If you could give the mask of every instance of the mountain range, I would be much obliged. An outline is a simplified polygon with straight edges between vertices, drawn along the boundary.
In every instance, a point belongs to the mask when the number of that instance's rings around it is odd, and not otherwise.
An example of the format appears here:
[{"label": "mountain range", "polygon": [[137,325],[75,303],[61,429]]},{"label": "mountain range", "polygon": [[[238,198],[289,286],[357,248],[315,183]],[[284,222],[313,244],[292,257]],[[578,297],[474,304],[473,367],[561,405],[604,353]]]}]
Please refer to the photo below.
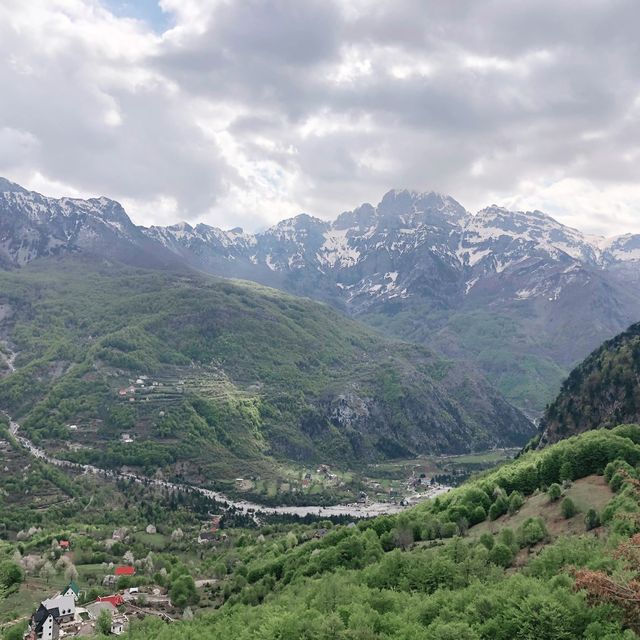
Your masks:
[{"label": "mountain range", "polygon": [[640,318],[640,234],[610,238],[590,236],[562,224],[540,211],[521,212],[490,206],[473,215],[449,195],[390,190],[376,207],[366,203],[327,222],[303,213],[254,235],[239,229],[223,230],[203,224],[142,227],[133,224],[121,205],[107,198],[48,198],[0,178],[0,264],[13,269],[41,256],[88,252],[143,266],[186,266],[216,275],[250,280],[295,294],[316,298],[395,337],[430,346],[445,355],[482,371],[509,400],[535,418],[555,395],[569,370],[604,340],[616,334]]}]

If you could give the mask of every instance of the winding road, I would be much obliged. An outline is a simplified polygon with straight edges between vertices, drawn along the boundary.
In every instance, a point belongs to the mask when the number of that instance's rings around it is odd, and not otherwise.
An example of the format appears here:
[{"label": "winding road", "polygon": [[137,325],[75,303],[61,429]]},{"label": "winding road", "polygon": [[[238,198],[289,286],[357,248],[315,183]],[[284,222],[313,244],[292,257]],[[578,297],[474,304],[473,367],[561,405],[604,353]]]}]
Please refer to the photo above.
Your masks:
[{"label": "winding road", "polygon": [[[398,513],[420,501],[440,495],[450,490],[449,486],[436,486],[426,493],[416,495],[409,499],[409,505],[403,506],[397,504],[377,502],[362,504],[341,504],[323,507],[315,506],[284,506],[270,507],[242,500],[233,500],[221,493],[198,486],[155,479],[130,473],[107,470],[90,465],[77,463],[50,456],[20,432],[20,425],[7,414],[10,422],[10,432],[15,439],[35,457],[55,466],[67,468],[115,479],[120,478],[134,481],[141,484],[165,488],[175,491],[195,491],[246,514],[287,515],[302,517],[313,515],[318,517],[349,516],[356,518],[368,518],[386,514]],[[9,355],[4,357],[10,372],[15,372],[14,362],[17,354],[9,349]]]}]

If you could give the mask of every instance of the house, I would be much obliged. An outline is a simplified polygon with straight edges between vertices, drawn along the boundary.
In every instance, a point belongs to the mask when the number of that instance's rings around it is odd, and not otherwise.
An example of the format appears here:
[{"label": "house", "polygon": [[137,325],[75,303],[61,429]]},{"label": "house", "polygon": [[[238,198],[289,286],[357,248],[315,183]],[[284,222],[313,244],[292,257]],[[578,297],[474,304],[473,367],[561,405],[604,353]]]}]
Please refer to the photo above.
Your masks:
[{"label": "house", "polygon": [[58,640],[60,633],[60,628],[52,612],[48,611],[42,603],[38,609],[32,617],[28,632],[25,638],[29,640],[43,639],[44,640]]},{"label": "house", "polygon": [[76,424],[72,424],[68,426],[68,429],[71,431],[77,431],[78,427]]},{"label": "house", "polygon": [[64,550],[69,550],[70,548],[70,542],[67,540],[59,540],[58,545],[59,543],[60,548]]},{"label": "house", "polygon": [[65,623],[73,621],[75,617],[75,598],[71,595],[59,595],[52,598],[42,601],[39,607],[34,614],[31,619],[29,630],[26,636],[29,640],[57,640],[60,636],[60,626]]},{"label": "house", "polygon": [[110,602],[115,607],[123,605],[125,601],[121,594],[113,594],[115,595],[103,596],[97,598],[96,602]]},{"label": "house", "polygon": [[121,442],[126,443],[131,443],[134,441],[130,434],[128,433],[125,433],[121,434]]},{"label": "house", "polygon": [[75,598],[71,595],[58,595],[54,597],[46,600],[41,603],[47,610],[53,614],[56,621],[59,624],[73,620],[75,616]]},{"label": "house", "polygon": [[122,566],[115,567],[115,576],[133,576],[136,572],[134,567],[126,565]]},{"label": "house", "polygon": [[102,585],[106,587],[112,587],[116,585],[117,581],[117,579],[115,575],[106,575],[102,581]]},{"label": "house", "polygon": [[75,603],[78,601],[79,595],[79,587],[73,579],[60,593],[60,595],[65,596],[69,596],[73,597]]},{"label": "house", "polygon": [[120,397],[121,396],[126,396],[128,392],[127,389],[123,388],[121,389],[120,389],[118,393]]},{"label": "house", "polygon": [[115,635],[119,635],[123,634],[126,630],[128,626],[128,617],[124,614],[117,614],[112,616],[111,634]]}]

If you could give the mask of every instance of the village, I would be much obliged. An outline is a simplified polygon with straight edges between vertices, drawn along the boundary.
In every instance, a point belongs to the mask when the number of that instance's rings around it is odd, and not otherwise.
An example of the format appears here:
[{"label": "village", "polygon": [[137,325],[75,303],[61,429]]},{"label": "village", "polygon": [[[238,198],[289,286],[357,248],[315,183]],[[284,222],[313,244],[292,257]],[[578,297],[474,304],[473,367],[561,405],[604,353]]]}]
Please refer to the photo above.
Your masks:
[{"label": "village", "polygon": [[219,580],[215,578],[198,576],[196,581],[184,561],[204,557],[199,548],[215,554],[217,545],[226,545],[229,536],[221,530],[223,516],[210,513],[198,528],[191,528],[185,533],[181,528],[160,530],[152,523],[143,528],[118,527],[111,532],[92,530],[76,531],[67,538],[51,538],[38,528],[18,532],[17,539],[26,551],[15,559],[21,566],[25,579],[22,599],[29,599],[33,595],[43,593],[33,604],[32,612],[12,622],[26,620],[28,626],[23,636],[24,640],[55,640],[62,638],[120,635],[126,632],[132,620],[154,617],[168,623],[191,617],[193,608],[210,604],[209,593]]},{"label": "village", "polygon": [[[94,584],[81,584],[77,568],[73,563],[72,542],[61,539],[52,541],[52,548],[61,553],[56,564],[66,567],[65,576],[73,576],[62,588],[41,601],[31,616],[24,636],[25,640],[55,640],[66,637],[84,637],[96,635],[122,635],[128,628],[131,620],[154,616],[169,624],[185,616],[185,602],[173,603],[167,585],[156,584],[149,575],[151,567],[148,557],[136,562],[130,550],[124,552],[122,564],[104,563],[102,569],[106,573],[96,585],[96,575],[85,576]],[[197,542],[202,544],[227,539],[225,534],[216,536],[221,516],[214,516],[199,534]],[[110,539],[103,541],[104,547],[113,549],[131,539],[126,528],[119,528],[114,531]],[[149,536],[157,535],[155,525],[148,525],[144,533]],[[181,531],[172,537],[177,541],[181,540]],[[184,579],[190,581],[195,589],[195,583],[190,575]],[[210,582],[205,580],[198,583],[201,588]]]}]

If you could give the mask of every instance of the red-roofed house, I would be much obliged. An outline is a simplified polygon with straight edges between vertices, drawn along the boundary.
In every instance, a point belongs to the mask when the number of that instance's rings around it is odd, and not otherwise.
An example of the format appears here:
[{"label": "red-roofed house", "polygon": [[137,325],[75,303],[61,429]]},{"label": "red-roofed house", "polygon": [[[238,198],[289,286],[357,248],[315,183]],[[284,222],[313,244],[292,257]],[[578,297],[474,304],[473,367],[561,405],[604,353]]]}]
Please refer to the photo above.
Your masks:
[{"label": "red-roofed house", "polygon": [[124,600],[123,596],[119,594],[107,596],[97,598],[97,602],[107,602],[111,603],[115,607],[119,606],[124,604]]},{"label": "red-roofed house", "polygon": [[135,575],[135,568],[131,566],[120,566],[115,568],[115,572],[114,572],[116,576],[131,576]]},{"label": "red-roofed house", "polygon": [[70,547],[70,542],[67,540],[60,540],[59,543],[60,548],[68,550]]}]

